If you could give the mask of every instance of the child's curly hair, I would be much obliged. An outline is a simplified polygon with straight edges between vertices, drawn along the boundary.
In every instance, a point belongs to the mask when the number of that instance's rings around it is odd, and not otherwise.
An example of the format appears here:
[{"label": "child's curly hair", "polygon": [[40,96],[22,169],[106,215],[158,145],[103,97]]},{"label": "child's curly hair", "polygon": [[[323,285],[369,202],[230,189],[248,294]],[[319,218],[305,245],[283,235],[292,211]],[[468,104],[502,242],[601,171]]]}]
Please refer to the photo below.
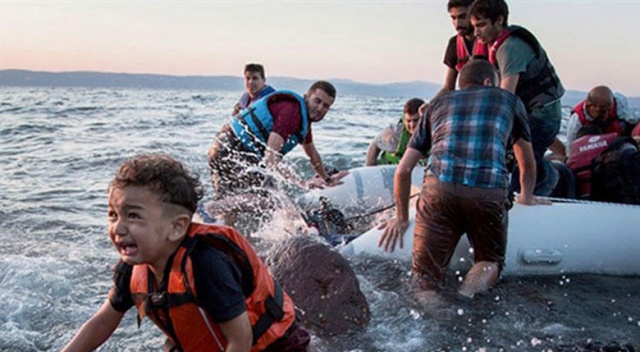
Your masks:
[{"label": "child's curly hair", "polygon": [[181,206],[189,210],[193,213],[196,211],[198,202],[203,196],[203,188],[198,176],[185,168],[180,162],[165,154],[142,154],[127,160],[121,165],[114,178],[111,182],[109,188],[123,188],[130,185],[147,187],[158,196],[161,201],[167,203]]}]

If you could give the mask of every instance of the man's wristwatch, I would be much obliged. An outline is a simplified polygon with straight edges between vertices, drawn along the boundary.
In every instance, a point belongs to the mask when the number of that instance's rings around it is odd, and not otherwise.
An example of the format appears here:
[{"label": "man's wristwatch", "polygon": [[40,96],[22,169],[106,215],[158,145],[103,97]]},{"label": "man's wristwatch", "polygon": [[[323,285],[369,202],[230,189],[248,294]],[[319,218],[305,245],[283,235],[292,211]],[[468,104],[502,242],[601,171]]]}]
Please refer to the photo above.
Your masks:
[{"label": "man's wristwatch", "polygon": [[324,178],[324,182],[327,184],[329,184],[331,181],[331,176],[326,176],[328,177]]}]

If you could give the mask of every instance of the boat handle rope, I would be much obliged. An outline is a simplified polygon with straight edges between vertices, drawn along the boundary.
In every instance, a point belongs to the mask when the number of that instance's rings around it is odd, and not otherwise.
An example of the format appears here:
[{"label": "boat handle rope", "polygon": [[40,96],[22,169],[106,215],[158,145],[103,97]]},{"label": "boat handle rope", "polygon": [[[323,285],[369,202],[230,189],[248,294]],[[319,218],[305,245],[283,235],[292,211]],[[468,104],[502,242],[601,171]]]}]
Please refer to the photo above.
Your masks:
[{"label": "boat handle rope", "polygon": [[[632,207],[638,207],[638,205],[630,204],[626,204],[606,202],[572,199],[552,197],[540,197],[540,198],[548,200],[554,203],[560,203],[583,204],[600,204],[609,206]],[[392,208],[395,206],[395,202],[389,205],[369,212],[368,213],[356,215],[345,219],[345,221],[349,221],[364,218],[384,211]],[[408,198],[411,199],[419,195],[419,193],[415,193]]]},{"label": "boat handle rope", "polygon": [[[395,202],[389,205],[369,212],[368,213],[356,215],[348,218],[345,218],[345,221],[350,221],[352,220],[364,218],[384,211],[392,208],[395,206]],[[419,195],[420,194],[419,192],[410,196],[409,199],[411,199]]]}]

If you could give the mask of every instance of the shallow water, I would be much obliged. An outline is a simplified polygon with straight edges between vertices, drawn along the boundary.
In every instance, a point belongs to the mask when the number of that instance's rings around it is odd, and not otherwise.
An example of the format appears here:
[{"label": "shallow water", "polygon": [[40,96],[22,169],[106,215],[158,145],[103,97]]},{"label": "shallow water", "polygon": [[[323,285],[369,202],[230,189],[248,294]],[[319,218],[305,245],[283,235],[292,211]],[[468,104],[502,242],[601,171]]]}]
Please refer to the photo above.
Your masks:
[{"label": "shallow water", "polygon": [[[206,163],[206,152],[214,136],[230,111],[240,92],[42,88],[0,88],[0,315],[0,351],[55,351],[60,349],[104,300],[110,286],[111,267],[118,259],[106,235],[106,185],[123,159],[142,152],[164,152],[174,155],[199,173],[210,193]],[[313,336],[312,351],[547,351],[561,344],[585,343],[591,340],[629,342],[640,348],[640,278],[573,275],[550,277],[505,279],[490,293],[471,302],[460,300],[453,293],[458,277],[452,272],[444,299],[451,307],[436,317],[427,315],[407,294],[408,264],[355,257],[353,264],[373,314],[367,330],[355,336],[328,337]],[[346,169],[362,165],[369,141],[385,126],[398,120],[405,98],[385,98],[341,96],[324,121],[314,126],[314,141],[328,166]],[[148,320],[138,330],[133,312],[129,312],[118,330],[100,351],[158,351],[164,339]],[[310,172],[299,147],[284,160],[304,175],[309,176]],[[261,231],[268,241],[283,236],[274,228],[272,233]]]}]

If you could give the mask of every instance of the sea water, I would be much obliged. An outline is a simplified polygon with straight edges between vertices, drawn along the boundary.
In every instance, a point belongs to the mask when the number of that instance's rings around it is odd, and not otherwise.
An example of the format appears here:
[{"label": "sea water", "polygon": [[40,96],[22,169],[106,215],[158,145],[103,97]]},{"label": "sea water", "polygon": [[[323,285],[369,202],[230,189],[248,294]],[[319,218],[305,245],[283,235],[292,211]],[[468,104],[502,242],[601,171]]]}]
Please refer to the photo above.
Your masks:
[{"label": "sea water", "polygon": [[[144,152],[163,152],[173,155],[198,173],[211,195],[206,155],[215,133],[227,119],[240,92],[169,90],[136,90],[65,88],[0,88],[0,351],[58,351],[104,301],[111,284],[111,269],[118,257],[106,234],[106,191],[108,183],[123,159]],[[632,343],[638,348],[640,341],[640,278],[581,275],[503,279],[490,293],[470,301],[458,300],[453,292],[459,276],[452,272],[449,279],[450,292],[443,292],[449,308],[442,316],[427,315],[407,294],[407,282],[410,268],[407,263],[354,258],[352,264],[372,311],[372,320],[365,331],[349,336],[330,337],[313,335],[312,351],[554,351],[561,345],[584,344],[594,341]],[[339,95],[336,103],[323,121],[313,126],[314,141],[327,166],[343,170],[363,165],[366,149],[371,139],[387,125],[398,122],[406,97],[390,98]],[[132,309],[113,336],[101,347],[100,351],[159,351],[165,338],[149,321],[144,321],[139,329]],[[301,149],[297,149],[283,160],[305,177],[312,175]],[[283,234],[263,232],[266,242]]]}]

